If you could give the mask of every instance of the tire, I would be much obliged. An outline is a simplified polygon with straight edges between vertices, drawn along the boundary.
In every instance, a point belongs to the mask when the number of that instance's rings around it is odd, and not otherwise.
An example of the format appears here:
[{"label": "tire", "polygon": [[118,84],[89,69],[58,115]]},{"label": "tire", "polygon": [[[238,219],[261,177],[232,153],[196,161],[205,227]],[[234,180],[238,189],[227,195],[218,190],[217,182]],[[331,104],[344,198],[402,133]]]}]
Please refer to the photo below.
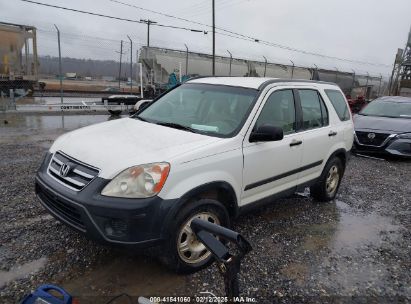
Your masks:
[{"label": "tire", "polygon": [[332,157],[327,163],[317,183],[310,188],[310,192],[312,197],[316,200],[322,202],[327,202],[332,200],[336,197],[344,172],[344,167],[341,159],[337,157]]},{"label": "tire", "polygon": [[178,273],[192,273],[202,269],[210,265],[213,261],[211,253],[206,250],[205,246],[198,241],[189,227],[186,227],[193,218],[198,217],[223,226],[229,227],[229,216],[225,207],[219,201],[208,199],[201,199],[196,201],[192,201],[180,211],[178,211],[175,219],[168,228],[169,234],[165,242],[160,259],[170,269]]}]

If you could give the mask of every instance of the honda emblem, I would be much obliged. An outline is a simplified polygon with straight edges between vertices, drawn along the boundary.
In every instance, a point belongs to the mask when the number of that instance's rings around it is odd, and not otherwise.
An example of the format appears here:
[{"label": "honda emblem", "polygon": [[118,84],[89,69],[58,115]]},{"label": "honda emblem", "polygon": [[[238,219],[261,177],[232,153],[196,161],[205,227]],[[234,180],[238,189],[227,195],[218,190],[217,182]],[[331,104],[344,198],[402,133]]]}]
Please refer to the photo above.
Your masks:
[{"label": "honda emblem", "polygon": [[59,171],[59,175],[62,177],[66,177],[70,171],[71,169],[70,165],[66,163],[63,163],[60,168]]}]

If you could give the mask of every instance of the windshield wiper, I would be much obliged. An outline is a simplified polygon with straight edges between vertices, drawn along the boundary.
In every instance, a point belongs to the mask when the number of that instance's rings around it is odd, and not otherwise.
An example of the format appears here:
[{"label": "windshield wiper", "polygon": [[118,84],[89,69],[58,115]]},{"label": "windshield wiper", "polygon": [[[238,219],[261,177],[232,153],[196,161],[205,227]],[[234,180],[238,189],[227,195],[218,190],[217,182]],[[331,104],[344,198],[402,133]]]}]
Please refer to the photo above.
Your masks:
[{"label": "windshield wiper", "polygon": [[156,122],[157,125],[159,125],[174,128],[176,129],[188,131],[193,133],[197,133],[198,132],[194,129],[187,126],[182,125],[177,123],[167,122]]}]

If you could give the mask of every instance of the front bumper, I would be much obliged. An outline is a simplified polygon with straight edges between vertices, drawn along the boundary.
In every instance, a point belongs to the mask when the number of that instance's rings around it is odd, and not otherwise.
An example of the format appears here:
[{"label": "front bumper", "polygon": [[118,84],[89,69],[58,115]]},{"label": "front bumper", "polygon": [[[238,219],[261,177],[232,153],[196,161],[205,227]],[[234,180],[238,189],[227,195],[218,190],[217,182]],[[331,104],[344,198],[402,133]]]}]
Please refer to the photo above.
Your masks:
[{"label": "front bumper", "polygon": [[411,158],[411,139],[402,139],[397,137],[394,135],[388,138],[383,144],[379,146],[367,145],[361,144],[356,135],[354,140],[353,153],[363,153],[379,155],[384,156],[394,156],[406,158]]},{"label": "front bumper", "polygon": [[167,216],[177,200],[164,200],[157,196],[151,198],[137,199],[118,198],[102,196],[101,191],[109,181],[98,177],[93,180],[82,191],[74,191],[58,182],[47,173],[47,167],[52,155],[48,153],[36,176],[35,185],[36,194],[43,206],[55,217],[69,226],[93,239],[103,243],[131,245],[138,247],[147,247],[156,245],[163,240],[167,223]]}]

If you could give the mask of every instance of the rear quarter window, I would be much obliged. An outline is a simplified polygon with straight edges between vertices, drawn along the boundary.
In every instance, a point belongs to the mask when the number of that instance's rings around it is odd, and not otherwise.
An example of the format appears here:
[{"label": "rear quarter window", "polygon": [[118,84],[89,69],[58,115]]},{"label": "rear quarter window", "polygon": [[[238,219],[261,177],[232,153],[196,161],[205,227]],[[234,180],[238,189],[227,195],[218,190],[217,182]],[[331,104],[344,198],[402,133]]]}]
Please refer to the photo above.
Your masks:
[{"label": "rear quarter window", "polygon": [[350,119],[350,112],[347,106],[347,104],[344,97],[340,91],[336,90],[325,90],[326,95],[327,95],[331,102],[335,110],[341,121],[346,121]]}]

